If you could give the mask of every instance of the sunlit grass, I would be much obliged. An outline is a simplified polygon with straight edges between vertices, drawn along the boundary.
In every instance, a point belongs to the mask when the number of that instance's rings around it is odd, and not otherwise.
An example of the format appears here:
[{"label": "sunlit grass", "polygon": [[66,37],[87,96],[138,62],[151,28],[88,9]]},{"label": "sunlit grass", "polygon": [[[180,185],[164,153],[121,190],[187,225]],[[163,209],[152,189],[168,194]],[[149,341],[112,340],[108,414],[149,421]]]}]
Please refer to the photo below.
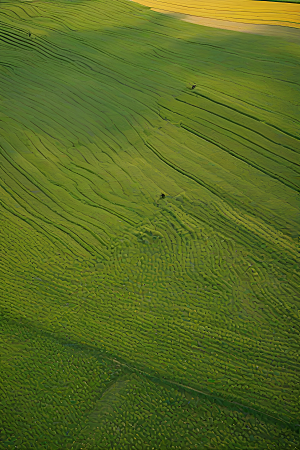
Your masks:
[{"label": "sunlit grass", "polygon": [[4,448],[28,448],[32,443],[40,448],[165,448],[169,441],[176,448],[297,448],[299,407],[298,397],[299,321],[298,302],[299,280],[299,88],[298,84],[299,46],[283,40],[210,29],[182,22],[127,1],[58,1],[52,2],[5,1],[0,10],[1,61],[0,70],[0,225],[1,387],[4,397],[0,446]]}]

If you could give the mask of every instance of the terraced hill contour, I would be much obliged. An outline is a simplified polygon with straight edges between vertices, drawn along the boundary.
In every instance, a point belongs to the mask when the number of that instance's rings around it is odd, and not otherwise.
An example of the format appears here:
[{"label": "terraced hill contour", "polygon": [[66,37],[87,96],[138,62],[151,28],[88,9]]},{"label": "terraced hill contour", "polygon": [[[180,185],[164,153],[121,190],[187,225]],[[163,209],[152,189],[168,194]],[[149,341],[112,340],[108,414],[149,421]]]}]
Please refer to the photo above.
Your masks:
[{"label": "terraced hill contour", "polygon": [[2,432],[0,446],[6,448],[35,446],[39,448],[92,448],[111,445],[123,448],[165,447],[173,439],[172,448],[280,448],[296,449],[299,442],[298,428],[299,408],[299,187],[300,183],[299,46],[284,40],[209,29],[181,22],[128,1],[24,1],[1,2],[0,13],[1,62],[0,67],[0,145],[1,341]]}]

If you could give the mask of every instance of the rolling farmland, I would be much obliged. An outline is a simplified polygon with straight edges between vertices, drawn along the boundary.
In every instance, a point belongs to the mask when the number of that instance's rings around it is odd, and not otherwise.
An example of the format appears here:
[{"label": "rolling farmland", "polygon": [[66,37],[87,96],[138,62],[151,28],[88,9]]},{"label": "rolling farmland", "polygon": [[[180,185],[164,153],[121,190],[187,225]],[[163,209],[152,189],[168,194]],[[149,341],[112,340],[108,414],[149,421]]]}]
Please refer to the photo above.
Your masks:
[{"label": "rolling farmland", "polygon": [[[300,117],[299,113],[300,45],[285,39],[220,30],[187,23],[126,0],[77,0],[31,1],[11,0],[0,3],[0,373],[0,448],[41,449],[153,448],[204,449],[299,449],[299,265]],[[293,5],[293,28],[299,28],[299,5]],[[288,23],[291,12],[286,12],[281,24]]]},{"label": "rolling farmland", "polygon": [[295,28],[300,28],[300,0],[291,0],[287,1],[281,0],[216,0],[212,1],[208,0],[186,0],[182,2],[174,2],[174,0],[140,0],[139,3],[159,11],[169,11],[182,14],[226,21],[233,21],[239,23],[253,24],[276,25]]}]

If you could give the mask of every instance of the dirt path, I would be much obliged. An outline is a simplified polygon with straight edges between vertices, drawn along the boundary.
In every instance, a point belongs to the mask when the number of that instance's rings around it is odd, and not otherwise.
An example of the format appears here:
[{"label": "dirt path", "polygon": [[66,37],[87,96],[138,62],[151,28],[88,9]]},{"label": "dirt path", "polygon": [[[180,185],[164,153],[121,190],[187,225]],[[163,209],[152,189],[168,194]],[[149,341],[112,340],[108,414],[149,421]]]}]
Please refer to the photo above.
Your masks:
[{"label": "dirt path", "polygon": [[256,24],[282,26],[300,29],[300,4],[283,2],[262,1],[254,0],[183,0],[179,2],[172,0],[138,0],[138,3],[160,11],[170,11],[186,15],[196,16],[202,19],[204,18],[209,19],[233,22],[239,22],[243,24]]},{"label": "dirt path", "polygon": [[249,0],[185,0],[179,3],[175,3],[174,0],[138,0],[136,2],[149,7],[154,11],[170,15],[184,21],[198,24],[204,26],[249,33],[272,36],[279,36],[285,39],[293,42],[300,43],[300,4],[292,3]]},{"label": "dirt path", "polygon": [[[219,397],[217,395],[209,394],[208,393],[180,383],[161,377],[161,381],[171,384],[177,387],[181,387],[190,391],[193,391],[214,399],[216,399],[224,401],[235,406],[240,406],[238,407],[246,408],[253,413],[254,412],[268,417],[285,424],[289,426],[290,424],[282,419],[281,419],[262,411],[260,411],[252,407],[247,406],[240,403]],[[144,370],[137,369],[127,364],[121,362],[115,359],[110,359],[112,358],[107,357],[107,359],[127,368],[133,372],[137,372],[144,376],[148,377],[149,375],[148,373],[143,371]]]},{"label": "dirt path", "polygon": [[272,36],[279,36],[283,38],[293,42],[300,43],[300,29],[283,26],[275,25],[271,25],[255,24],[238,22],[216,19],[191,15],[187,15],[170,11],[163,10],[157,9],[152,9],[155,11],[172,16],[184,21],[204,26],[223,29],[242,32],[256,34]]}]

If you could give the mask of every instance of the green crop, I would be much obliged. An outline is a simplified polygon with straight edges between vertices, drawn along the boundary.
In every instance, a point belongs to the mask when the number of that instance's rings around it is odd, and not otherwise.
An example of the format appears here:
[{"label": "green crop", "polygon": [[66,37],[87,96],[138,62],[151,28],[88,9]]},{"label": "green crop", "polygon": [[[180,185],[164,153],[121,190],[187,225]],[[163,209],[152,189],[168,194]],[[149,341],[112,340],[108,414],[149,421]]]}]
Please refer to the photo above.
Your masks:
[{"label": "green crop", "polygon": [[1,1],[0,14],[0,353],[0,383],[1,397],[0,448],[90,449],[103,448],[179,448],[296,449],[299,445],[299,192],[300,188],[299,65],[299,44],[287,40],[207,28],[183,22],[125,0],[78,0],[30,1]]}]

